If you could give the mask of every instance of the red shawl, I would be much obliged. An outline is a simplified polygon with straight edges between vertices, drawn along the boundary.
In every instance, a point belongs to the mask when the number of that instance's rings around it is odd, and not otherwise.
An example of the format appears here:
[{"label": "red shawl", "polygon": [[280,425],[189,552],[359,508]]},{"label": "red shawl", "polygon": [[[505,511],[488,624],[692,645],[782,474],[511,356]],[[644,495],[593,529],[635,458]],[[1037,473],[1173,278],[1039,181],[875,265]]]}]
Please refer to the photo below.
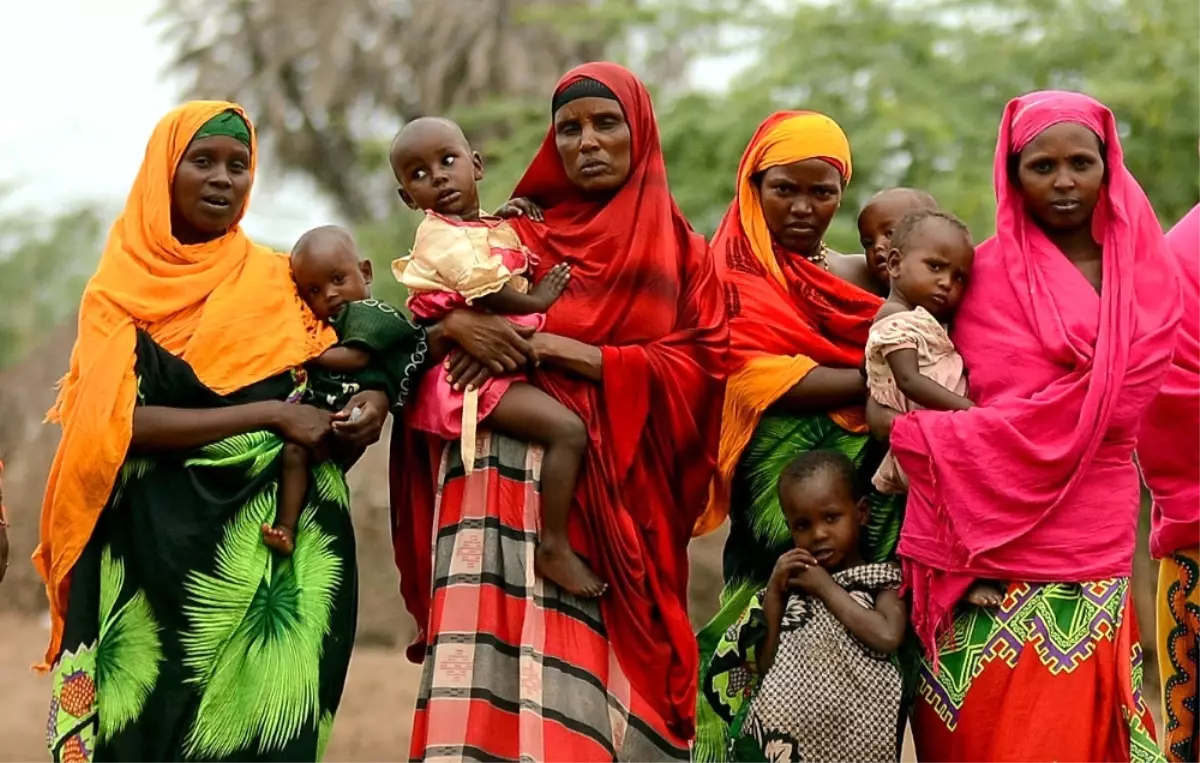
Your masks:
[{"label": "red shawl", "polygon": [[[601,81],[618,96],[632,132],[632,168],[626,184],[606,203],[587,199],[568,180],[557,152],[553,127],[513,194],[536,200],[545,210],[544,225],[521,218],[514,222],[523,242],[539,256],[535,279],[560,262],[570,263],[573,275],[567,292],[549,309],[545,331],[601,347],[604,379],[599,384],[550,369],[538,370],[533,381],[581,417],[591,434],[572,515],[572,540],[610,587],[600,606],[616,656],[635,687],[679,735],[692,736],[698,664],[697,648],[687,612],[688,546],[691,528],[703,506],[715,456],[728,336],[721,291],[703,238],[692,231],[669,193],[657,126],[648,92],[632,73],[612,63],[592,63],[565,74],[556,91],[583,77]],[[405,529],[417,532],[396,550],[406,602],[418,623],[427,622],[431,525],[436,469],[416,492],[393,492],[393,499],[409,497],[411,504],[403,506]],[[394,479],[394,489],[412,490]]]}]

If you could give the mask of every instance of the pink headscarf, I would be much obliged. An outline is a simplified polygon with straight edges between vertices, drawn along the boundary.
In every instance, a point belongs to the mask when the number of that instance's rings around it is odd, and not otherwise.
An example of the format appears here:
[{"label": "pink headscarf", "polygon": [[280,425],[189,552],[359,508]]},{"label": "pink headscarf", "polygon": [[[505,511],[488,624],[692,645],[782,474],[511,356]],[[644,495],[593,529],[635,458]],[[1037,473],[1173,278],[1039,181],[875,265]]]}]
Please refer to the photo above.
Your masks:
[{"label": "pink headscarf", "polygon": [[[980,407],[964,412],[917,412],[896,420],[891,447],[911,482],[899,552],[914,599],[913,625],[929,652],[936,652],[936,636],[973,579],[981,577],[1046,582],[1079,582],[1131,574],[1139,500],[1139,480],[1132,453],[1140,420],[1160,386],[1172,354],[1180,311],[1178,276],[1149,200],[1125,166],[1112,112],[1088,96],[1065,92],[1039,92],[1014,99],[1006,106],[995,156],[994,179],[997,201],[996,236],[979,246],[970,288],[955,321],[954,338],[970,372],[972,395]],[[1103,247],[1103,286],[1100,295],[1027,214],[1021,192],[1009,176],[1009,159],[1050,126],[1066,122],[1084,125],[1104,143],[1107,178],[1093,217],[1093,235]]]},{"label": "pink headscarf", "polygon": [[1199,204],[1166,235],[1181,272],[1184,313],[1179,329],[1174,360],[1160,392],[1147,414],[1138,443],[1138,459],[1154,500],[1150,544],[1154,558],[1164,558],[1179,550],[1193,549],[1200,545],[1200,373],[1200,208]]}]

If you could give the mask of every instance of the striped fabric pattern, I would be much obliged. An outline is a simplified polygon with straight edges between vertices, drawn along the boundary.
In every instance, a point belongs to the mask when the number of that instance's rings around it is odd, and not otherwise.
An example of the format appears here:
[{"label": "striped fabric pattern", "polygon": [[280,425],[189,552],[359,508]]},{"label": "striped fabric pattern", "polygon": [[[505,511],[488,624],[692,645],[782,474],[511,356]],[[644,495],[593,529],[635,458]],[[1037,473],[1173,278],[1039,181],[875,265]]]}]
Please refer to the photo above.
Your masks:
[{"label": "striped fabric pattern", "polygon": [[481,431],[474,472],[466,476],[457,446],[443,450],[435,524],[433,597],[428,628],[429,638],[413,729],[411,759],[425,761],[497,760],[543,761],[688,760],[688,743],[669,734],[664,723],[632,688],[616,659],[597,604],[568,594],[534,576],[534,554],[540,511],[538,485],[542,450]]}]

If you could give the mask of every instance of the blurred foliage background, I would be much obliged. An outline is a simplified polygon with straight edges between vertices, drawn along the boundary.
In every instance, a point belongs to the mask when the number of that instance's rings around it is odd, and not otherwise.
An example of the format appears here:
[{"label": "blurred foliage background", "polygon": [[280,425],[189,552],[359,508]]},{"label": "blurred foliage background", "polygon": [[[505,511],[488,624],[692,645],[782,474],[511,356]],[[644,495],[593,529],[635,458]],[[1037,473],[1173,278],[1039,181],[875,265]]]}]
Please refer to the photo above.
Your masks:
[{"label": "blurred foliage background", "polygon": [[[1175,222],[1200,198],[1196,153],[1200,119],[1200,5],[1193,0],[850,0],[838,3],[760,0],[369,0],[163,0],[155,20],[174,54],[167,72],[186,84],[179,96],[235,99],[249,107],[264,141],[264,172],[306,176],[331,202],[379,267],[407,250],[418,217],[400,205],[385,157],[391,136],[407,119],[437,113],[458,119],[485,160],[484,204],[494,208],[506,198],[546,132],[551,90],[562,72],[580,62],[605,58],[622,62],[642,76],[654,94],[672,190],[696,229],[710,235],[732,197],[736,162],[757,124],[775,108],[808,108],[829,113],[848,131],[855,156],[854,177],[829,239],[840,251],[858,251],[853,219],[865,197],[893,184],[923,187],[969,223],[979,240],[992,231],[991,160],[999,115],[1009,97],[1040,88],[1083,89],[1111,106],[1120,122],[1128,164],[1146,188],[1164,224]],[[84,206],[47,220],[16,212],[0,222],[0,366],[22,355],[30,331],[65,318],[101,243],[104,213]],[[699,81],[692,73],[700,60],[723,75],[721,83]],[[382,278],[378,296],[402,300],[397,285]]]}]

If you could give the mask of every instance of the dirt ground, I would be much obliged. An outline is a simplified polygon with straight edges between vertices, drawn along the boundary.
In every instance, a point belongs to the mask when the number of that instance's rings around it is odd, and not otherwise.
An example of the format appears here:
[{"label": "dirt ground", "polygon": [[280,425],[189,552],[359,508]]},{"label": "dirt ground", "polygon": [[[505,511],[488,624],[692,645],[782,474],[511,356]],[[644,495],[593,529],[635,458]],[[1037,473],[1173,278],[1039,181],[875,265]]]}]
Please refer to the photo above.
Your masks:
[{"label": "dirt ground", "polygon": [[[410,721],[421,670],[407,661],[400,650],[362,646],[354,651],[344,697],[326,756],[326,761],[366,761],[407,760]],[[46,640],[47,631],[41,618],[3,614],[0,618],[0,684],[0,761],[48,761],[44,735],[49,694],[49,679],[35,674],[28,668],[38,658]]]}]

